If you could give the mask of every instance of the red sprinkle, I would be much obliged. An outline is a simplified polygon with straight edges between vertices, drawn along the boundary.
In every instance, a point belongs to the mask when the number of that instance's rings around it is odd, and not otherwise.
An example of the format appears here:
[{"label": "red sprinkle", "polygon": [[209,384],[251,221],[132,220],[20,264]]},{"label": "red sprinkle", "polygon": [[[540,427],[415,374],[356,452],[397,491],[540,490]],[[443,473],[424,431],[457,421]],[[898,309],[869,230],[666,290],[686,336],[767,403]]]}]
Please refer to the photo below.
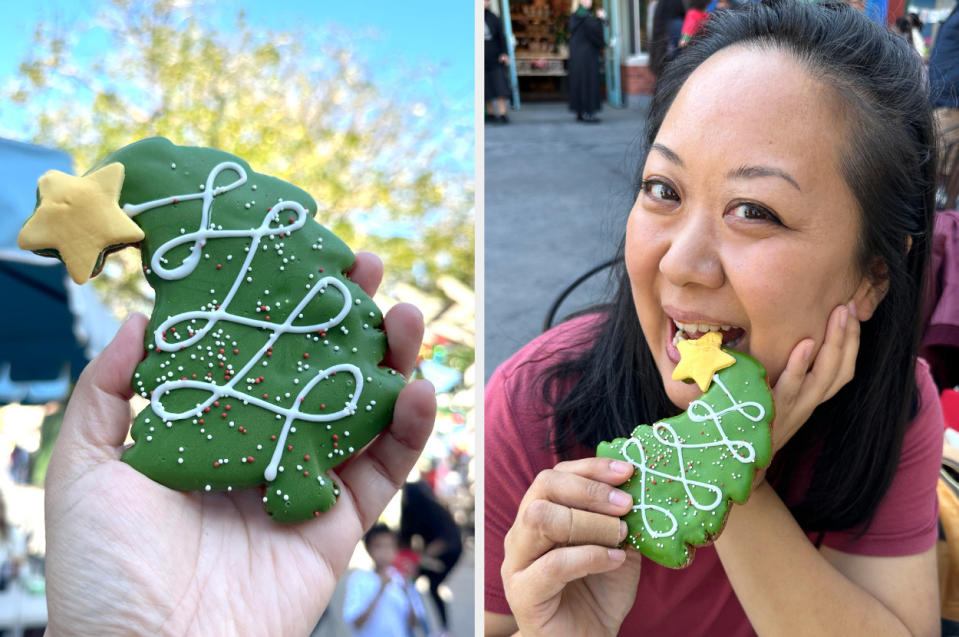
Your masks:
[{"label": "red sprinkle", "polygon": [[248,456],[247,458],[247,462],[249,463],[253,463],[254,461],[254,457],[252,456]]},{"label": "red sprinkle", "polygon": [[304,460],[308,461],[310,459],[310,455],[308,454],[304,456]]}]

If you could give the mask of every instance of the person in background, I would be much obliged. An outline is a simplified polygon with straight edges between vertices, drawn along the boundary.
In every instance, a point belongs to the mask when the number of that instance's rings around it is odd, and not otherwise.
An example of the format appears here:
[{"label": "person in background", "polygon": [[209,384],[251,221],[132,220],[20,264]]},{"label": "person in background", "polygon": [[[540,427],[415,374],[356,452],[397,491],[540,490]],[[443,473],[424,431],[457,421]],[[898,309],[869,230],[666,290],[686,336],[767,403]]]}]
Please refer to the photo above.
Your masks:
[{"label": "person in background", "polygon": [[445,506],[438,500],[428,483],[420,481],[405,484],[403,488],[400,529],[400,541],[403,546],[412,546],[417,535],[422,541],[419,574],[427,577],[429,581],[430,593],[440,617],[443,634],[449,630],[448,614],[445,602],[439,594],[439,586],[448,576],[461,556],[463,547],[461,533],[452,516]]},{"label": "person in background", "polygon": [[506,68],[509,64],[509,57],[502,22],[499,17],[490,10],[490,0],[484,0],[484,68],[485,80],[484,84],[486,105],[486,114],[485,121],[505,124],[509,121],[506,114],[507,98],[510,94],[510,89],[506,74]]},{"label": "person in background", "polygon": [[5,590],[12,581],[16,579],[26,560],[27,553],[26,546],[26,540],[21,530],[7,521],[5,502],[1,491],[0,493],[0,591]]},{"label": "person in background", "polygon": [[597,123],[601,121],[595,116],[601,107],[600,66],[602,49],[604,45],[603,24],[606,15],[600,8],[595,15],[591,12],[592,0],[579,0],[579,7],[570,15],[569,65],[568,69],[569,91],[569,108],[577,114],[577,120],[586,123]]},{"label": "person in background", "polygon": [[353,636],[384,637],[405,637],[412,634],[419,623],[425,621],[425,613],[418,594],[400,572],[392,566],[397,554],[397,535],[386,524],[376,523],[363,538],[364,545],[373,562],[373,571],[357,570],[352,573],[347,581],[343,610],[343,618],[351,628]]},{"label": "person in background", "polygon": [[[958,2],[945,21],[941,24],[936,41],[931,53],[929,63],[929,76],[930,98],[937,127],[940,146],[940,157],[948,163],[950,158],[942,154],[947,145],[959,139],[959,3]],[[952,170],[951,162],[940,167],[940,172],[947,173]]]},{"label": "person in background", "polygon": [[679,49],[679,41],[685,16],[686,10],[683,0],[658,0],[653,17],[653,24],[650,48],[650,69],[657,78],[661,76],[666,63],[675,57]]},{"label": "person in background", "polygon": [[691,38],[697,34],[702,28],[702,26],[710,15],[706,9],[710,0],[691,0],[683,22],[679,44],[680,47],[685,47]]}]

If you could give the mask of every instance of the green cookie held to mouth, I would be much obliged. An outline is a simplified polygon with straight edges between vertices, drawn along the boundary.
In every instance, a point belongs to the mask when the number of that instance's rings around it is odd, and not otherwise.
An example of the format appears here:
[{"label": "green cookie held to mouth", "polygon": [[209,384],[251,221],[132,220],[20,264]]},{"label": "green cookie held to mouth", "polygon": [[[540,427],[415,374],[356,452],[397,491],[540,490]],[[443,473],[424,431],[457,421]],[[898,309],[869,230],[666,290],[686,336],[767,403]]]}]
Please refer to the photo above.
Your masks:
[{"label": "green cookie held to mouth", "polygon": [[623,519],[627,522],[629,543],[647,557],[667,567],[682,568],[691,563],[695,547],[710,544],[722,531],[732,501],[743,504],[751,493],[755,470],[768,465],[771,459],[771,427],[774,416],[773,400],[762,365],[746,354],[720,348],[721,336],[714,331],[680,349],[683,356],[677,368],[679,379],[695,378],[705,393],[691,403],[683,414],[648,425],[639,425],[629,437],[598,444],[597,456],[623,460],[634,466],[634,474],[621,487],[633,496],[635,506]]}]

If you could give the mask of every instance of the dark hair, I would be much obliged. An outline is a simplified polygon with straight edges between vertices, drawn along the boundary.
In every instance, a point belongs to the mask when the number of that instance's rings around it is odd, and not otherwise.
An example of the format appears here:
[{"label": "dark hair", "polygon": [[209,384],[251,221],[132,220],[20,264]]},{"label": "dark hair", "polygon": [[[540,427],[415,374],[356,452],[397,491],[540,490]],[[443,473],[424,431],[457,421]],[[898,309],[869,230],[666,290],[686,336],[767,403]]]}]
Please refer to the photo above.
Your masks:
[{"label": "dark hair", "polygon": [[[834,398],[820,405],[775,461],[768,478],[780,493],[786,493],[798,459],[817,453],[812,479],[803,501],[790,509],[804,529],[826,531],[868,526],[895,473],[907,424],[916,411],[915,359],[921,327],[921,300],[934,216],[934,141],[931,113],[924,87],[921,63],[907,43],[846,4],[769,0],[713,16],[683,54],[668,64],[656,87],[643,137],[640,169],[672,102],[690,75],[710,56],[729,46],[787,52],[836,93],[847,128],[840,164],[841,174],[858,201],[863,222],[857,257],[862,271],[889,286],[870,321],[863,323],[855,376]],[[589,335],[591,347],[548,368],[541,379],[543,396],[553,407],[554,432],[549,443],[560,457],[568,457],[578,444],[593,447],[601,441],[628,435],[637,424],[654,422],[675,412],[640,328],[623,259],[623,241],[613,276],[619,281],[615,296]],[[642,172],[637,172],[634,190],[638,194]],[[573,387],[563,396],[560,387]]]},{"label": "dark hair", "polygon": [[695,9],[703,12],[710,3],[710,0],[690,0],[689,5],[690,8]]},{"label": "dark hair", "polygon": [[370,544],[375,537],[379,535],[386,534],[390,535],[395,540],[397,537],[396,533],[387,525],[383,523],[376,523],[367,531],[363,538],[364,547],[368,550]]}]

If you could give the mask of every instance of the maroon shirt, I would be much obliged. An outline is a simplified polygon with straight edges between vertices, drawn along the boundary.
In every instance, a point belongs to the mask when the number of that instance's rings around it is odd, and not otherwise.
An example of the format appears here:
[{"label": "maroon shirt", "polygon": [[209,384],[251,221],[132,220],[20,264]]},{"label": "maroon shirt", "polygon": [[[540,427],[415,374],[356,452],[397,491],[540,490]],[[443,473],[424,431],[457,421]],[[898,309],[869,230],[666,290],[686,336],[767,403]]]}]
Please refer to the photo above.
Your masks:
[{"label": "maroon shirt", "polygon": [[[559,461],[546,443],[551,424],[548,406],[543,403],[538,378],[560,351],[581,350],[587,346],[590,328],[597,322],[596,314],[566,322],[531,342],[496,370],[486,387],[484,423],[485,509],[485,609],[493,613],[512,614],[505,597],[500,572],[504,555],[503,538],[513,522],[520,502],[538,472],[552,467]],[[859,529],[824,534],[822,544],[843,552],[871,556],[901,556],[921,553],[936,544],[938,507],[936,489],[942,454],[943,422],[936,390],[926,363],[920,358],[915,371],[920,394],[920,410],[907,431],[894,481],[881,502],[869,530],[862,537],[854,538]],[[683,635],[705,634],[731,636],[755,634],[729,583],[714,546],[697,547],[692,565],[682,570],[670,569],[644,558],[636,603],[624,622],[620,634]],[[797,469],[808,478],[812,463],[811,459]],[[576,454],[584,458],[593,455],[592,450],[583,448]],[[818,533],[807,534],[812,542]]]}]

